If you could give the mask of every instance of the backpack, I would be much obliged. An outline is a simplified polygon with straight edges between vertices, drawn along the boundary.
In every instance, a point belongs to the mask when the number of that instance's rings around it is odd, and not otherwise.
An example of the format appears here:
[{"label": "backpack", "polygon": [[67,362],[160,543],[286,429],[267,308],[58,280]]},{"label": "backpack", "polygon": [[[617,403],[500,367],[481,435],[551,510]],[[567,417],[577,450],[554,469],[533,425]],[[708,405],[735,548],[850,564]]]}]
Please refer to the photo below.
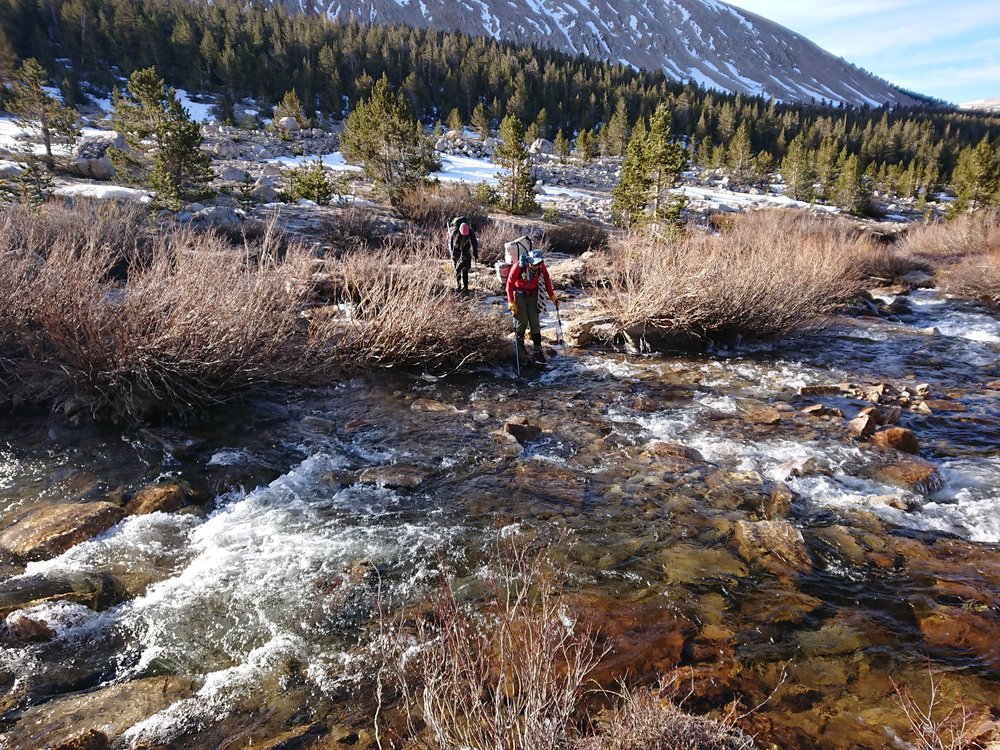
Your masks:
[{"label": "backpack", "polygon": [[497,277],[502,284],[506,284],[509,273],[514,264],[518,263],[522,257],[526,255],[532,248],[532,241],[529,236],[525,235],[504,244],[504,255],[503,259],[497,262],[495,266]]},{"label": "backpack", "polygon": [[449,233],[449,237],[455,234],[463,223],[467,223],[472,226],[471,222],[464,216],[456,216],[449,221],[448,225]]}]

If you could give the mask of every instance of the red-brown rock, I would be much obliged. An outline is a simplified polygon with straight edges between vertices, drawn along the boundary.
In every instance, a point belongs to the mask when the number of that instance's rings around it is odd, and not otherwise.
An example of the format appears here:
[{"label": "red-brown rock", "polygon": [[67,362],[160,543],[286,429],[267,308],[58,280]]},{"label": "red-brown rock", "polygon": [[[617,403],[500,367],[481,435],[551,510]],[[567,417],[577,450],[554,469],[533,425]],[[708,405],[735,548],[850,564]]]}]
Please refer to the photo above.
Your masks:
[{"label": "red-brown rock", "polygon": [[874,434],[871,441],[874,446],[884,449],[893,449],[915,455],[919,455],[919,444],[917,439],[913,432],[905,428],[895,427],[891,427],[880,431]]}]

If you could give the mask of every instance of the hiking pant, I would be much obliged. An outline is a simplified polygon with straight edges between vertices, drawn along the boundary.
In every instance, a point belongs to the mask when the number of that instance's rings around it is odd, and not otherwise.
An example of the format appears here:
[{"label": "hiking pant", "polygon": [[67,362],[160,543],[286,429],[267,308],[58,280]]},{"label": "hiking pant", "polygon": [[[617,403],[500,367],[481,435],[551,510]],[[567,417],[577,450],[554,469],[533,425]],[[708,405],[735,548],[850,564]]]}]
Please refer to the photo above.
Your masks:
[{"label": "hiking pant", "polygon": [[537,295],[526,295],[519,292],[515,294],[517,305],[516,321],[517,319],[516,334],[518,344],[523,346],[526,330],[530,325],[532,341],[535,347],[541,347],[541,335]]},{"label": "hiking pant", "polygon": [[463,255],[454,261],[455,265],[455,269],[456,289],[468,291],[469,285],[469,273],[472,263],[472,259],[470,255]]}]

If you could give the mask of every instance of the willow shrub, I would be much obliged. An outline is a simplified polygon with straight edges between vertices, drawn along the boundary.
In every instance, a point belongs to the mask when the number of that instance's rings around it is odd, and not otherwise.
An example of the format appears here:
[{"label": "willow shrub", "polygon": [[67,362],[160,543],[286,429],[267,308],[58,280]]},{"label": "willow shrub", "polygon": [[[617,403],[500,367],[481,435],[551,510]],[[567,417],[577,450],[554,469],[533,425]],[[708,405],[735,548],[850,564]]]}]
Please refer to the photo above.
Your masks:
[{"label": "willow shrub", "polygon": [[412,237],[405,243],[385,246],[380,251],[348,253],[333,264],[336,304],[313,311],[310,353],[316,360],[341,369],[360,370],[392,366],[411,367],[452,368],[495,361],[506,347],[504,336],[508,329],[499,311],[486,309],[453,291],[450,262],[437,261],[430,240]]},{"label": "willow shrub", "polygon": [[616,239],[609,252],[597,255],[587,271],[595,286],[593,294],[596,313],[610,320],[617,331],[643,340],[655,349],[657,339],[677,337],[693,342],[714,338],[774,338],[822,326],[843,303],[864,289],[858,257],[871,252],[871,241],[841,226],[787,210],[752,213],[735,222],[728,231],[715,235],[693,232],[660,242],[637,234]]},{"label": "willow shrub", "polygon": [[900,252],[928,259],[938,266],[957,263],[970,256],[1000,251],[1000,209],[995,208],[959,216],[949,221],[914,226],[909,229],[899,244]]}]

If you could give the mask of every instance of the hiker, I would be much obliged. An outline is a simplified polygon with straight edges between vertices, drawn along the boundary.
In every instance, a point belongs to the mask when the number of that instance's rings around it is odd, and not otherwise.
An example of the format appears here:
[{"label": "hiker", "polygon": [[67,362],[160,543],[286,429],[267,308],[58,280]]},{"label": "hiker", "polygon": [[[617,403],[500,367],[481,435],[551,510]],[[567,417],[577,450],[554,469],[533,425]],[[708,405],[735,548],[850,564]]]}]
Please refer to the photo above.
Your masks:
[{"label": "hiker", "polygon": [[478,260],[478,241],[469,221],[462,217],[457,217],[451,221],[451,231],[449,235],[449,249],[455,270],[456,290],[465,294],[469,293],[469,272],[473,259]]},{"label": "hiker", "polygon": [[524,342],[526,328],[530,327],[534,350],[533,357],[536,362],[545,362],[545,357],[541,348],[541,337],[538,302],[539,284],[544,280],[545,292],[558,310],[560,301],[554,292],[552,284],[540,250],[535,249],[529,252],[513,265],[507,277],[506,292],[509,308],[517,322],[516,330],[517,346],[520,351],[527,354]]}]

